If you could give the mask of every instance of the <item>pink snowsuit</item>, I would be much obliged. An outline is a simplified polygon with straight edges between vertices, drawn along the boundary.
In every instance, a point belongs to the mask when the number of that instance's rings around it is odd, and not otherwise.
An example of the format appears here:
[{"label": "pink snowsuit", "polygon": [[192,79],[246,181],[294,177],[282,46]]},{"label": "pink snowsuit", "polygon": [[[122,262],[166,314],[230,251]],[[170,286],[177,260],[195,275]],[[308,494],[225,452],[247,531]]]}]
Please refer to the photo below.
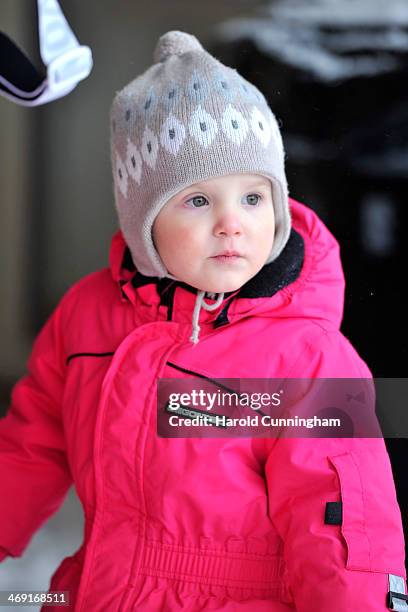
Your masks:
[{"label": "pink snowsuit", "polygon": [[[200,310],[200,342],[194,346],[189,340],[196,293],[182,282],[141,276],[129,264],[129,253],[120,231],[112,239],[109,267],[85,277],[68,290],[35,341],[27,375],[14,386],[9,413],[0,422],[0,550],[3,556],[20,556],[36,530],[59,508],[73,482],[85,514],[84,543],[77,552],[64,560],[52,577],[50,590],[70,590],[71,609],[77,612],[166,611],[331,612],[355,611],[378,612],[388,609],[389,574],[405,577],[402,523],[388,455],[383,439],[163,438],[156,435],[156,385],[158,378],[181,378],[196,374],[211,378],[370,378],[370,371],[339,329],[342,318],[344,283],[337,242],[313,210],[291,199],[293,227],[289,243],[277,261],[265,267],[235,295],[227,295],[217,311]],[[326,502],[343,502],[342,524],[328,524],[324,521]]]}]

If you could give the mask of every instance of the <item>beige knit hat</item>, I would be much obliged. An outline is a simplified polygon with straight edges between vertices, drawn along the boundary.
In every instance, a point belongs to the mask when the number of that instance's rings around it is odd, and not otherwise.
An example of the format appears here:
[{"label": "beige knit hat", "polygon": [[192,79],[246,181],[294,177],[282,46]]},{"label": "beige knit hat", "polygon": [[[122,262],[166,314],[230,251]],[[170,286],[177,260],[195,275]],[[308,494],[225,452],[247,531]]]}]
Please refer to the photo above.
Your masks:
[{"label": "beige knit hat", "polygon": [[111,111],[111,153],[116,204],[120,227],[131,252],[135,266],[143,275],[174,278],[166,269],[153,243],[152,224],[162,208],[171,197],[191,184],[228,174],[243,173],[259,174],[271,179],[276,226],[273,247],[266,263],[273,261],[281,252],[289,238],[291,222],[288,203],[288,191],[284,168],[284,149],[277,121],[261,92],[234,69],[225,66],[205,50],[195,36],[179,31],[170,31],[160,37],[154,53],[154,64],[115,95]]}]

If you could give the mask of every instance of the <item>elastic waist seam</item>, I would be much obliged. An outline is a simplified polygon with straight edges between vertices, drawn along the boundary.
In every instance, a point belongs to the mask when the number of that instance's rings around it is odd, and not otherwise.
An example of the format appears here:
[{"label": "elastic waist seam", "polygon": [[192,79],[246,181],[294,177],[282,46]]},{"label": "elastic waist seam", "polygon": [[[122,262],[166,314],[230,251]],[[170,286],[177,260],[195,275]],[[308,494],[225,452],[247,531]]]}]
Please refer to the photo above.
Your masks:
[{"label": "elastic waist seam", "polygon": [[275,590],[281,579],[284,572],[284,561],[282,556],[267,556],[257,555],[256,559],[248,555],[223,551],[219,554],[200,549],[173,550],[157,543],[146,541],[140,568],[140,572],[145,575],[152,575],[182,580],[190,582],[198,582],[215,586],[238,587],[250,589]]}]

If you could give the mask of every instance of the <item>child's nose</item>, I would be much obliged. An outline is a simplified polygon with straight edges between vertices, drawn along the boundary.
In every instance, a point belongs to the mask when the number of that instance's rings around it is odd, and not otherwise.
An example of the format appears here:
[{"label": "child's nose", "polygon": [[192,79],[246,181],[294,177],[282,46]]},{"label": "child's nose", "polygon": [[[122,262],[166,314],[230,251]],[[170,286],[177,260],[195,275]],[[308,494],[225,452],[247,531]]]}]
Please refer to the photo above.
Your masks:
[{"label": "child's nose", "polygon": [[214,225],[214,235],[232,235],[241,234],[243,230],[242,223],[240,216],[238,211],[225,208],[227,209],[218,212],[217,218]]}]

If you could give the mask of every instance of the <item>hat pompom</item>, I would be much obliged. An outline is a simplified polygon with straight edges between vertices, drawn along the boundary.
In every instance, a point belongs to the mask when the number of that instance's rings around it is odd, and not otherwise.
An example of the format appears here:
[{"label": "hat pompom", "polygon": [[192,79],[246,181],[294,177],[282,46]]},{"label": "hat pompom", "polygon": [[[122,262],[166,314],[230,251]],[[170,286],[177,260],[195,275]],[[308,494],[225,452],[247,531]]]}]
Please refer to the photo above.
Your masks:
[{"label": "hat pompom", "polygon": [[201,44],[195,36],[184,32],[175,30],[176,31],[170,31],[161,36],[155,48],[153,58],[155,63],[163,62],[172,55],[181,55],[190,51],[199,51],[204,49]]}]

